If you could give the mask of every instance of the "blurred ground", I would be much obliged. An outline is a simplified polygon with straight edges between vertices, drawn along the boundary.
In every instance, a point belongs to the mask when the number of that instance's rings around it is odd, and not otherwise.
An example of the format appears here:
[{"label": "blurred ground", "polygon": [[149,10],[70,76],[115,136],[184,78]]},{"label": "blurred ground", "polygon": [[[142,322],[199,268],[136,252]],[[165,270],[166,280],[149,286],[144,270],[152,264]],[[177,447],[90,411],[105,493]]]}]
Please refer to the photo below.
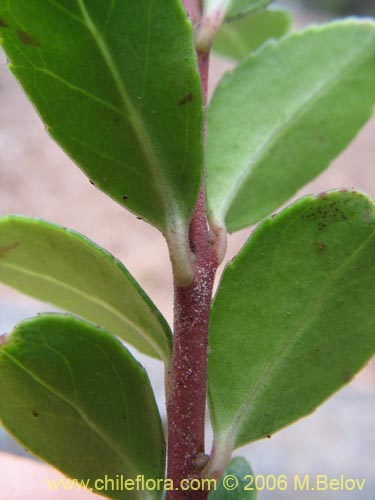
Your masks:
[{"label": "blurred ground", "polygon": [[[172,291],[170,270],[166,246],[158,232],[137,219],[94,188],[80,171],[48,137],[38,117],[7,69],[4,58],[0,54],[0,214],[17,213],[46,219],[80,231],[119,257],[146,290],[168,319],[172,320]],[[374,392],[374,364],[363,371],[349,386],[339,393],[310,417],[281,432],[271,439],[240,450],[251,460],[255,472],[259,474],[323,474],[343,474],[358,478],[365,477],[368,482],[363,493],[325,493],[320,497],[328,500],[332,498],[370,500],[375,487],[371,466],[374,462],[375,442],[374,429],[371,418],[375,411]],[[375,123],[374,118],[350,146],[325,173],[298,193],[296,197],[309,193],[315,193],[339,187],[351,187],[365,192],[375,198]],[[52,310],[49,306],[40,304],[0,285],[0,333],[8,331],[14,323],[37,312]],[[142,361],[149,370],[162,406],[162,372],[158,363],[142,356]],[[320,498],[318,494],[319,493],[263,492],[261,499]],[[233,257],[251,232],[251,228],[230,237],[228,258]],[[231,66],[226,61],[212,60],[211,90],[224,71]],[[324,17],[298,10],[298,26],[312,19],[320,22]],[[20,453],[20,449],[0,431],[0,449],[7,449]]]}]

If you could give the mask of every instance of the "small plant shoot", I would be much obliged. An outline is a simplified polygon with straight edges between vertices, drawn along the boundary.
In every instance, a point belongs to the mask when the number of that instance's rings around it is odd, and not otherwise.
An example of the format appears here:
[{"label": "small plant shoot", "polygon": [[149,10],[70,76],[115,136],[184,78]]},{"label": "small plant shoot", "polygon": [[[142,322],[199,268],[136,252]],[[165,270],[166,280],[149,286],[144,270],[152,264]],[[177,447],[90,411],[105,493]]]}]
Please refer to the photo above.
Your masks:
[{"label": "small plant shoot", "polygon": [[[350,18],[293,31],[290,13],[273,7],[271,0],[118,0],[0,0],[0,41],[12,71],[52,137],[98,189],[160,231],[168,246],[174,283],[174,323],[172,328],[123,263],[82,235],[47,221],[7,213],[0,216],[0,282],[67,312],[42,314],[16,325],[13,331],[0,337],[0,422],[24,447],[71,478],[93,482],[104,474],[114,478],[121,474],[134,480],[139,476],[160,487],[112,491],[94,487],[91,491],[117,500],[256,500],[257,490],[247,488],[254,474],[244,458],[232,455],[237,448],[271,435],[310,413],[353,378],[375,352],[375,204],[367,195],[350,188],[308,195],[281,209],[303,186],[323,172],[350,143],[372,115],[374,104],[375,23],[370,19]],[[123,343],[164,363],[168,425],[163,427],[148,375]],[[225,260],[227,234],[258,224],[238,255],[225,265],[215,297],[212,290],[218,266]],[[207,96],[210,52],[233,60],[234,67],[219,82],[209,103]],[[206,400],[214,435],[212,449],[205,449]],[[234,489],[224,478],[232,477]]]}]

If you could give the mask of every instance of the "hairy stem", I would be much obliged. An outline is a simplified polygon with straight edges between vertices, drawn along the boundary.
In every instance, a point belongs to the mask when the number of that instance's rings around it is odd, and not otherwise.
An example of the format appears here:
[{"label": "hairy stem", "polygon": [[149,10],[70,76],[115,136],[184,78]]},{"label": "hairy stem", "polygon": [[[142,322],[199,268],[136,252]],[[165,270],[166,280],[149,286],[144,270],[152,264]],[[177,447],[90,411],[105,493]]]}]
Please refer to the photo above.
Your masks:
[{"label": "hairy stem", "polygon": [[[168,400],[168,478],[173,479],[175,485],[179,485],[181,480],[200,477],[200,470],[205,464],[201,462],[204,454],[204,440],[208,338],[208,326],[213,283],[218,262],[207,227],[205,213],[204,192],[202,188],[190,229],[190,241],[196,258],[195,267],[195,276],[192,284],[185,287],[175,286],[175,311],[174,342],[170,388]],[[208,496],[206,491],[174,491],[167,495],[167,500],[205,500]]]},{"label": "hairy stem", "polygon": [[[183,287],[175,284],[175,310],[173,355],[170,388],[167,405],[168,409],[168,472],[167,477],[173,480],[175,486],[179,487],[182,481],[200,477],[200,472],[205,465],[204,454],[206,391],[208,339],[208,328],[213,285],[218,262],[212,235],[208,228],[206,212],[204,183],[202,183],[196,207],[191,221],[189,234],[190,248],[194,257],[194,278],[191,284]],[[202,490],[196,491],[190,490],[180,490],[167,493],[167,500],[206,500],[209,492]],[[197,52],[205,106],[207,101],[208,54]],[[184,0],[185,7],[193,22],[197,22],[197,16],[201,15],[201,6],[199,0]],[[205,123],[203,132],[205,135]]]}]

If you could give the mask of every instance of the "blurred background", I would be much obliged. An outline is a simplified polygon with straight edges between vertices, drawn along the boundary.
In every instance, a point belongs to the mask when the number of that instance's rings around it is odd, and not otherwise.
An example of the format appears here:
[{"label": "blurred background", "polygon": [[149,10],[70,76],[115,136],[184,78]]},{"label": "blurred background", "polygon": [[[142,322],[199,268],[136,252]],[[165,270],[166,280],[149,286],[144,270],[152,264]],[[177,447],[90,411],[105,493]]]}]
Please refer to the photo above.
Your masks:
[{"label": "blurred background", "polygon": [[[121,259],[152,298],[170,322],[172,321],[172,285],[169,262],[166,246],[158,232],[122,209],[91,185],[88,180],[48,136],[36,113],[7,69],[4,55],[0,51],[0,215],[15,213],[42,218],[80,231]],[[286,474],[290,479],[296,474],[326,474],[332,477],[344,476],[366,480],[363,492],[292,492],[260,492],[260,500],[308,499],[316,498],[348,500],[369,500],[374,498],[375,482],[373,467],[375,460],[375,436],[373,418],[375,411],[375,366],[372,362],[348,386],[338,393],[309,417],[278,433],[269,440],[259,442],[237,451],[249,459],[256,474]],[[363,191],[375,198],[375,123],[373,118],[346,151],[333,164],[330,169],[299,192],[295,198],[308,193],[315,193],[335,188],[350,187]],[[367,0],[281,0],[274,5],[285,7],[293,12],[295,20],[294,27],[299,28],[311,23],[320,23],[336,17],[351,15],[375,16],[375,2]],[[10,331],[16,322],[39,313],[54,310],[51,306],[37,302],[0,285],[0,334]],[[148,370],[159,401],[161,412],[165,418],[163,395],[162,366],[157,362],[135,353]],[[223,73],[231,68],[231,63],[222,59],[212,59],[210,88],[211,92]],[[28,454],[0,428],[0,450],[22,455]],[[230,237],[228,259],[234,256],[251,233],[249,228]]]},{"label": "blurred background", "polygon": [[358,15],[371,16],[375,15],[375,3],[371,0],[301,0],[294,0],[289,3],[302,3],[304,7],[311,9],[320,10],[341,15]]},{"label": "blurred background", "polygon": [[312,22],[327,19],[327,20],[339,17],[356,16],[362,16],[371,17],[375,16],[375,2],[372,0],[276,0],[272,5],[275,7],[284,7],[294,12],[297,17],[297,23],[301,15],[303,20],[308,19]]}]

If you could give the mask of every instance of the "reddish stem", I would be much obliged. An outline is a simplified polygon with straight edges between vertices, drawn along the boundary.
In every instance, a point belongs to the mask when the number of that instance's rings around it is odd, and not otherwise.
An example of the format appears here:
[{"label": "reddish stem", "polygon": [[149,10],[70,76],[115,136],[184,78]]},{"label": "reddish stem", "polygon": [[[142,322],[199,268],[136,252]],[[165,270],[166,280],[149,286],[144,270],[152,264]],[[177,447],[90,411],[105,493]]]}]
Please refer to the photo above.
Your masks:
[{"label": "reddish stem", "polygon": [[[190,239],[193,252],[196,258],[194,282],[186,287],[175,286],[175,310],[174,343],[170,389],[168,401],[168,477],[178,486],[182,480],[200,477],[200,463],[204,454],[204,439],[207,371],[208,327],[213,284],[218,262],[207,227],[205,212],[204,190],[202,188],[190,229]],[[208,492],[203,491],[180,491],[168,492],[167,500],[206,500]]]},{"label": "reddish stem", "polygon": [[[189,235],[191,251],[194,255],[194,280],[190,285],[183,287],[175,285],[175,308],[174,341],[170,387],[168,398],[168,478],[173,480],[175,487],[180,487],[181,481],[199,477],[204,464],[204,450],[208,335],[208,327],[213,285],[218,263],[212,236],[208,228],[206,213],[204,181],[202,183],[197,204],[191,221]],[[167,493],[167,500],[207,500],[208,492],[203,490],[195,491],[191,490],[185,491],[181,489]],[[209,55],[197,52],[205,106],[207,101],[208,64]],[[201,14],[200,2],[196,0],[184,0],[185,7],[190,16],[196,21],[196,13]],[[203,134],[205,135],[205,119]]]},{"label": "reddish stem", "polygon": [[191,18],[193,25],[196,25],[200,20],[202,16],[202,8],[201,1],[199,0],[183,0],[183,3],[186,11],[189,17]]}]

